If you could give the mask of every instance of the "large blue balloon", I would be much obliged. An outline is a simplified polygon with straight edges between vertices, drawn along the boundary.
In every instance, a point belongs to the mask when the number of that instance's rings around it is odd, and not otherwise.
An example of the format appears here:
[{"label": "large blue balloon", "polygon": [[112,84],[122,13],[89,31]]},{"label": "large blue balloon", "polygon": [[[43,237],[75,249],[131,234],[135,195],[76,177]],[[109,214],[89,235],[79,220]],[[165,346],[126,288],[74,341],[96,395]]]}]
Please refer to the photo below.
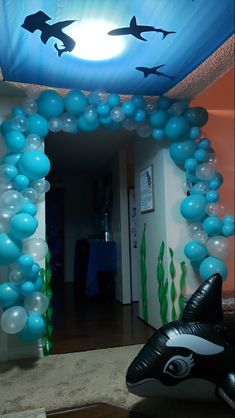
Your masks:
[{"label": "large blue balloon", "polygon": [[0,285],[0,306],[5,307],[9,307],[15,303],[19,296],[19,292],[14,288],[12,287],[10,283],[6,282],[1,284]]},{"label": "large blue balloon", "polygon": [[226,265],[221,259],[214,257],[209,256],[211,257],[206,257],[201,263],[199,269],[199,273],[202,280],[206,280],[213,275],[217,273],[219,273],[224,280],[226,279],[228,272]]},{"label": "large blue balloon", "polygon": [[185,134],[188,129],[188,123],[186,119],[184,117],[180,116],[174,116],[170,118],[165,127],[165,132],[167,137],[173,142],[182,142],[182,138]]},{"label": "large blue balloon", "polygon": [[28,238],[32,235],[33,235],[36,230],[38,225],[38,221],[32,216],[30,214],[21,212],[23,213],[18,213],[11,218],[11,231],[14,236],[18,239],[24,239]]},{"label": "large blue balloon", "polygon": [[75,90],[71,90],[73,91],[68,92],[64,99],[64,105],[66,110],[69,114],[77,116],[82,114],[84,110],[88,103],[88,101],[86,97],[81,91]]},{"label": "large blue balloon", "polygon": [[19,168],[25,176],[29,178],[31,180],[35,180],[40,179],[44,177],[49,173],[50,169],[50,162],[48,158],[43,152],[35,150],[31,151],[26,151],[26,152],[22,154],[22,156],[19,161]]},{"label": "large blue balloon", "polygon": [[203,222],[203,228],[205,231],[209,236],[213,236],[220,235],[222,229],[223,223],[221,219],[215,216],[208,216]]},{"label": "large blue balloon", "polygon": [[194,221],[198,221],[202,219],[205,215],[205,211],[207,203],[205,199],[205,197],[200,194],[194,194],[185,198],[182,202],[180,206],[180,209],[182,216],[189,220]]},{"label": "large blue balloon", "polygon": [[1,232],[0,237],[0,265],[5,265],[13,263],[16,259],[20,256],[22,248],[22,243],[9,235]]},{"label": "large blue balloon", "polygon": [[61,97],[56,91],[50,90],[44,90],[40,95],[38,99],[37,98],[38,111],[42,116],[48,119],[52,118],[53,117],[57,117],[61,115],[63,111],[64,107],[63,99]]},{"label": "large blue balloon", "polygon": [[26,140],[24,135],[20,132],[15,130],[12,130],[8,132],[5,137],[5,143],[11,152],[16,153],[20,151],[24,148]]},{"label": "large blue balloon", "polygon": [[169,118],[167,112],[159,109],[160,110],[156,110],[150,117],[150,121],[153,127],[158,128],[165,128],[165,127],[167,123]]},{"label": "large blue balloon", "polygon": [[32,134],[36,134],[40,137],[43,138],[47,135],[49,131],[48,122],[44,117],[38,114],[34,114],[34,115],[29,116],[27,120],[28,120],[27,131],[27,135]]},{"label": "large blue balloon", "polygon": [[184,164],[188,158],[192,158],[197,147],[197,145],[191,140],[187,140],[187,141],[170,144],[169,151],[171,157],[176,164]]},{"label": "large blue balloon", "polygon": [[200,261],[204,259],[208,254],[207,248],[203,245],[194,240],[192,240],[185,245],[184,250],[185,256],[190,259],[188,260],[195,261]]}]

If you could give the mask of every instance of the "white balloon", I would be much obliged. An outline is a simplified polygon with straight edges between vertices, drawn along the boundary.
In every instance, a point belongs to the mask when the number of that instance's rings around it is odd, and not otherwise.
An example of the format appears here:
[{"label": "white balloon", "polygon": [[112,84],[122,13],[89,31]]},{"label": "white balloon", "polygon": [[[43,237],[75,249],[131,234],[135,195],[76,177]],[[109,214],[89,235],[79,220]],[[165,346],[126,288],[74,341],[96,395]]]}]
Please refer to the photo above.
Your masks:
[{"label": "white balloon", "polygon": [[97,113],[96,108],[90,105],[89,105],[85,108],[84,113],[84,117],[88,123],[94,123],[97,119]]},{"label": "white balloon", "polygon": [[49,120],[48,124],[50,131],[54,132],[58,132],[62,130],[63,124],[60,118],[58,118],[54,117]]},{"label": "white balloon", "polygon": [[36,134],[29,134],[26,138],[26,144],[24,148],[24,151],[36,150],[41,149],[42,144],[43,142],[41,138]]},{"label": "white balloon", "polygon": [[5,233],[9,232],[11,228],[10,223],[11,217],[12,219],[13,213],[11,211],[4,209],[0,208],[0,233]]},{"label": "white balloon", "polygon": [[9,190],[5,192],[0,196],[0,205],[1,207],[14,213],[18,213],[23,207],[25,200],[24,202],[24,198],[21,193],[18,192],[14,190]]},{"label": "white balloon", "polygon": [[196,192],[203,195],[207,193],[210,189],[210,188],[207,182],[203,181],[199,181],[199,182],[195,184],[194,189]]},{"label": "white balloon", "polygon": [[48,307],[49,303],[49,301],[48,297],[40,292],[34,292],[31,294],[26,296],[24,302],[24,306],[27,312],[31,313],[32,314],[43,315],[46,311]]},{"label": "white balloon", "polygon": [[199,230],[195,232],[193,237],[195,241],[200,242],[198,243],[205,244],[207,242],[208,238],[208,234],[202,229],[200,230]]},{"label": "white balloon", "polygon": [[199,164],[196,169],[196,176],[201,180],[207,181],[211,179],[214,175],[215,171],[213,166],[209,164],[205,163],[201,163],[203,164]]},{"label": "white balloon", "polygon": [[123,128],[129,131],[131,131],[135,129],[136,127],[136,123],[133,119],[129,118],[125,118],[127,119],[123,120],[122,124]]},{"label": "white balloon", "polygon": [[39,179],[41,180],[36,180],[31,182],[31,187],[35,189],[38,194],[40,194],[48,192],[50,189],[50,183],[45,179]]},{"label": "white balloon", "polygon": [[23,189],[21,193],[22,193],[23,196],[26,201],[31,201],[29,202],[35,203],[37,200],[38,195],[36,191],[33,187],[28,187],[30,188]]},{"label": "white balloon", "polygon": [[206,213],[210,216],[219,216],[220,206],[216,203],[208,203],[206,207]]},{"label": "white balloon", "polygon": [[209,153],[207,163],[208,164],[212,166],[214,169],[218,164],[218,158],[216,154],[214,153]]},{"label": "white balloon", "polygon": [[46,242],[42,239],[38,238],[32,238],[25,240],[23,243],[23,252],[28,254],[32,255],[36,262],[37,261],[41,260],[47,255],[48,251],[48,246]]},{"label": "white balloon", "polygon": [[202,230],[202,223],[198,222],[195,222],[191,224],[190,223],[189,230],[190,237],[194,239],[194,236],[196,232]]},{"label": "white balloon", "polygon": [[1,318],[1,326],[2,330],[9,334],[16,334],[22,330],[25,326],[27,319],[27,315],[26,311],[23,307],[19,306],[14,306],[9,308],[3,313],[3,314]]},{"label": "white balloon", "polygon": [[229,240],[223,236],[214,236],[210,238],[209,239],[206,245],[209,253],[212,256],[222,259],[226,259],[229,255],[230,251]]},{"label": "white balloon", "polygon": [[62,130],[67,133],[70,133],[75,132],[77,126],[77,122],[75,116],[71,115],[67,113],[64,113],[61,117],[62,126]]},{"label": "white balloon", "polygon": [[17,130],[21,132],[25,132],[27,129],[27,119],[22,115],[16,115],[12,120],[12,126],[13,130]]},{"label": "white balloon", "polygon": [[9,274],[9,282],[10,282],[15,285],[17,286],[21,284],[25,281],[25,277],[24,279],[22,272],[18,269],[13,269]]},{"label": "white balloon", "polygon": [[24,108],[26,114],[28,115],[32,115],[36,113],[37,113],[38,108],[37,103],[36,101],[31,98],[27,98],[24,103],[23,109]]},{"label": "white balloon", "polygon": [[110,113],[111,119],[115,122],[120,122],[124,120],[125,118],[125,116],[123,110],[120,106],[116,106],[118,107],[113,108]]},{"label": "white balloon", "polygon": [[140,137],[145,138],[149,137],[150,136],[152,132],[152,128],[151,124],[147,122],[144,122],[140,124],[137,128],[137,133]]},{"label": "white balloon", "polygon": [[12,190],[13,188],[13,183],[11,181],[7,180],[1,179],[0,184],[0,195],[7,191]]}]

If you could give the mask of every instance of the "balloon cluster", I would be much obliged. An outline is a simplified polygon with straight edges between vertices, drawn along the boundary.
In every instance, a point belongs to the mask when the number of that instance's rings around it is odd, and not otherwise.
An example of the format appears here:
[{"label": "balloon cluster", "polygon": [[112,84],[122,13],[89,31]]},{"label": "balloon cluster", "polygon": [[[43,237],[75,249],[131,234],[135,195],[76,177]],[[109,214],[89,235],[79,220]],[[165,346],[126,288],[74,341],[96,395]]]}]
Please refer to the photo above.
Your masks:
[{"label": "balloon cluster", "polygon": [[50,186],[49,182],[45,179],[50,169],[50,162],[43,150],[43,142],[49,131],[56,132],[63,131],[68,133],[91,132],[100,127],[112,131],[122,127],[127,130],[136,130],[137,135],[143,138],[151,137],[155,141],[168,141],[170,155],[174,162],[184,167],[186,172],[187,191],[189,195],[183,201],[180,208],[183,217],[191,222],[190,231],[192,239],[185,247],[185,254],[191,262],[199,266],[199,273],[203,281],[218,271],[224,279],[228,273],[224,260],[228,253],[228,237],[234,234],[234,216],[230,215],[224,217],[224,207],[219,201],[218,188],[223,184],[223,176],[216,170],[217,158],[209,140],[202,135],[201,128],[208,120],[207,110],[200,107],[190,108],[188,99],[175,100],[162,96],[158,100],[147,101],[141,96],[134,96],[123,102],[117,93],[108,94],[100,89],[85,96],[81,91],[72,90],[63,98],[54,90],[45,90],[38,97],[33,90],[29,90],[23,107],[13,107],[11,117],[2,123],[1,130],[8,152],[3,158],[0,164],[0,264],[10,266],[8,281],[0,285],[0,304],[4,311],[1,320],[1,327],[5,332],[18,335],[23,341],[33,341],[41,337],[45,326],[42,316],[48,307],[48,298],[40,292],[42,284],[39,261],[47,255],[48,247],[44,240],[32,237],[38,225],[35,216],[37,212],[37,203],[43,199]]}]

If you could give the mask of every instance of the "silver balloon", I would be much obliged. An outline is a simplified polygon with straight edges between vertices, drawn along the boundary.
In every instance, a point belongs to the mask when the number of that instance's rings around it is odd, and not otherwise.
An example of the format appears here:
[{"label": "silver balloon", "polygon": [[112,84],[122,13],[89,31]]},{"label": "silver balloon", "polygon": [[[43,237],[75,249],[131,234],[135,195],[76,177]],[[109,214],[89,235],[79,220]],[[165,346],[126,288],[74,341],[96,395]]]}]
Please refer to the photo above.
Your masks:
[{"label": "silver balloon", "polygon": [[14,190],[9,190],[5,192],[0,196],[0,205],[1,207],[14,213],[18,213],[23,208],[24,202],[24,198],[21,193],[18,192]]},{"label": "silver balloon", "polygon": [[207,244],[206,244],[209,254],[212,256],[217,258],[224,259],[228,258],[230,251],[229,240],[223,236],[214,236],[208,239]]},{"label": "silver balloon", "polygon": [[101,89],[97,89],[91,93],[88,97],[88,101],[92,106],[96,106],[100,103],[105,102],[107,98],[107,92]]},{"label": "silver balloon", "polygon": [[194,187],[194,190],[198,193],[204,195],[210,190],[210,188],[207,182],[203,181],[199,181],[201,182],[196,183]]},{"label": "silver balloon", "polygon": [[156,101],[148,101],[150,102],[146,102],[144,108],[145,111],[147,115],[151,115],[157,108],[157,104]]},{"label": "silver balloon", "polygon": [[62,126],[62,130],[67,133],[72,133],[76,131],[77,126],[77,122],[75,117],[74,116],[67,113],[64,113],[61,117]]},{"label": "silver balloon", "polygon": [[11,227],[10,225],[10,221],[13,215],[14,214],[10,211],[2,208],[0,208],[0,233],[6,233],[10,232]]},{"label": "silver balloon", "polygon": [[89,105],[85,108],[84,113],[84,118],[85,118],[87,122],[92,124],[93,123],[97,120],[97,115],[98,115],[95,107],[90,105]]},{"label": "silver balloon", "polygon": [[31,314],[43,315],[46,311],[48,307],[49,303],[49,300],[47,296],[40,292],[34,292],[31,294],[26,296],[24,302],[24,306],[27,312]]},{"label": "silver balloon", "polygon": [[27,319],[27,315],[26,311],[23,307],[19,306],[14,306],[9,308],[2,314],[1,321],[1,326],[2,330],[9,334],[16,334],[20,332],[25,326]]},{"label": "silver balloon", "polygon": [[198,222],[193,222],[195,223],[190,224],[189,229],[189,233],[190,237],[194,239],[194,236],[196,232],[201,230],[203,229],[202,227],[202,223]]},{"label": "silver balloon", "polygon": [[37,103],[34,99],[30,98],[29,98],[27,99],[26,99],[23,105],[24,110],[27,115],[29,115],[29,116],[34,114],[37,113],[38,108]]},{"label": "silver balloon", "polygon": [[214,153],[209,153],[207,163],[208,164],[212,166],[214,167],[212,168],[216,168],[216,167],[218,164],[218,158],[216,154]]},{"label": "silver balloon", "polygon": [[19,269],[13,269],[9,274],[9,282],[16,286],[17,286],[21,285],[24,281],[25,280],[22,273]]},{"label": "silver balloon", "polygon": [[184,110],[184,109],[181,103],[179,102],[175,102],[168,108],[167,113],[171,116],[178,116],[182,114]]},{"label": "silver balloon", "polygon": [[129,131],[131,131],[135,130],[136,126],[136,122],[132,119],[130,118],[126,118],[128,119],[123,120],[122,124],[123,128]]},{"label": "silver balloon", "polygon": [[111,119],[115,122],[120,122],[124,120],[125,118],[124,112],[123,112],[122,108],[118,106],[118,107],[113,108],[110,113],[110,115]]},{"label": "silver balloon", "polygon": [[38,195],[35,189],[31,187],[25,189],[21,192],[23,196],[26,201],[31,201],[29,202],[35,203],[37,200]]},{"label": "silver balloon", "polygon": [[61,131],[63,127],[63,123],[60,118],[58,118],[54,117],[49,120],[48,124],[50,131],[55,132],[57,132]]},{"label": "silver balloon", "polygon": [[219,216],[220,207],[219,207],[218,203],[208,203],[206,207],[206,213],[210,216]]},{"label": "silver balloon", "polygon": [[24,149],[24,151],[28,151],[41,149],[43,142],[41,138],[36,134],[31,134],[26,137],[26,143]]},{"label": "silver balloon", "polygon": [[190,191],[193,185],[192,182],[190,182],[187,178],[185,181],[184,179],[183,185],[182,187],[185,194]]},{"label": "silver balloon", "polygon": [[27,118],[25,116],[21,115],[16,115],[12,120],[12,129],[15,130],[22,132],[25,132],[27,129]]},{"label": "silver balloon", "polygon": [[11,190],[12,188],[13,190],[13,183],[11,181],[7,180],[5,180],[1,179],[0,184],[0,195],[7,191]]},{"label": "silver balloon", "polygon": [[203,164],[199,164],[196,169],[196,176],[201,180],[206,181],[211,180],[215,173],[215,171],[212,165],[205,163],[201,163]]},{"label": "silver balloon", "polygon": [[36,180],[31,182],[31,187],[35,189],[38,194],[42,194],[48,192],[50,189],[50,182],[45,179],[39,179],[41,180]]},{"label": "silver balloon", "polygon": [[137,131],[138,136],[143,137],[141,138],[146,138],[150,136],[152,132],[152,128],[153,129],[150,123],[146,122],[144,122],[139,125],[138,126],[136,131]]},{"label": "silver balloon", "polygon": [[46,242],[42,239],[38,238],[32,238],[25,240],[23,243],[23,253],[29,254],[32,255],[35,261],[39,261],[41,260],[47,255],[48,251],[48,246]]},{"label": "silver balloon", "polygon": [[200,230],[199,230],[195,232],[193,237],[195,241],[199,242],[201,244],[205,244],[207,242],[208,238],[208,234],[202,229]]}]

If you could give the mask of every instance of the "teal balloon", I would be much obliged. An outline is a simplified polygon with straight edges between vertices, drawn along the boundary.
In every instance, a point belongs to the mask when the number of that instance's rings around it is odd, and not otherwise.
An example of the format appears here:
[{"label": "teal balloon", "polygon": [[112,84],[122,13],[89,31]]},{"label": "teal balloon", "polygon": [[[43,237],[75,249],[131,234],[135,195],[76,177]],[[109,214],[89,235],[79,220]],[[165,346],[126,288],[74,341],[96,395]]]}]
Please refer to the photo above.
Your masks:
[{"label": "teal balloon", "polygon": [[200,163],[207,161],[208,159],[209,154],[207,150],[203,149],[197,149],[194,154],[194,158]]},{"label": "teal balloon", "polygon": [[197,145],[191,140],[187,140],[187,141],[175,143],[170,145],[169,149],[170,155],[173,160],[176,164],[184,164],[187,159],[193,157],[195,151],[197,147]]},{"label": "teal balloon", "polygon": [[203,222],[203,228],[206,233],[210,236],[213,236],[220,235],[221,231],[222,231],[223,223],[221,219],[215,216],[208,216]]},{"label": "teal balloon", "polygon": [[172,104],[172,100],[169,98],[165,96],[161,96],[158,100],[157,104],[158,108],[159,109],[163,110],[167,110],[170,106]]},{"label": "teal balloon", "polygon": [[44,90],[40,95],[37,100],[38,110],[39,113],[44,117],[48,119],[55,117],[59,117],[62,113],[64,109],[64,105],[63,100],[59,94],[55,91],[51,90]]},{"label": "teal balloon", "polygon": [[205,108],[199,107],[195,107],[193,108],[189,108],[184,111],[183,115],[187,120],[191,126],[195,126],[200,127],[204,126],[207,123],[208,119],[208,113]]},{"label": "teal balloon", "polygon": [[184,166],[185,170],[189,171],[190,173],[195,174],[197,166],[198,166],[198,161],[194,158],[190,158],[186,160]]},{"label": "teal balloon", "polygon": [[31,180],[37,180],[47,176],[50,170],[50,162],[47,156],[42,152],[37,150],[32,150],[34,151],[27,151],[23,153],[20,159],[18,164],[20,169],[23,174]]},{"label": "teal balloon", "polygon": [[97,107],[97,113],[100,115],[104,117],[109,115],[110,113],[111,108],[110,107],[107,103],[99,103]]},{"label": "teal balloon", "polygon": [[45,323],[42,317],[36,314],[28,314],[28,317],[26,325],[28,329],[29,332],[35,334],[43,333],[45,328]]},{"label": "teal balloon", "polygon": [[99,122],[97,118],[93,123],[90,122],[88,123],[83,115],[81,115],[78,120],[77,124],[78,128],[82,131],[88,132],[92,132],[96,130],[99,126]]},{"label": "teal balloon", "polygon": [[204,217],[206,212],[205,211],[207,203],[205,199],[205,197],[200,194],[194,194],[185,198],[182,202],[180,206],[180,210],[183,217],[191,221],[199,221]]},{"label": "teal balloon", "polygon": [[2,164],[10,164],[16,166],[17,166],[18,163],[20,158],[21,158],[22,154],[20,153],[9,153],[4,156],[2,160]]},{"label": "teal balloon", "polygon": [[33,235],[37,228],[38,224],[38,222],[34,217],[27,213],[21,213],[23,212],[19,213],[18,213],[11,218],[11,233],[18,239],[24,239],[28,238],[32,235]]},{"label": "teal balloon", "polygon": [[234,226],[235,222],[235,215],[228,215],[224,216],[223,220],[224,224],[233,224]]},{"label": "teal balloon", "polygon": [[68,92],[66,96],[64,98],[64,102],[65,110],[70,114],[76,116],[78,116],[82,114],[88,103],[88,101],[86,97],[81,91],[77,90],[73,90],[69,92]]},{"label": "teal balloon", "polygon": [[135,113],[136,109],[135,104],[130,100],[125,101],[122,105],[122,108],[124,113],[126,117],[132,117]]},{"label": "teal balloon", "polygon": [[38,275],[34,283],[33,282],[34,286],[34,290],[35,292],[40,291],[43,283],[43,281],[40,275]]},{"label": "teal balloon", "polygon": [[218,192],[215,190],[211,190],[206,193],[205,197],[208,203],[214,203],[218,202],[220,197]]},{"label": "teal balloon", "polygon": [[222,279],[225,280],[227,276],[228,272],[226,264],[221,259],[214,257],[209,256],[211,257],[206,257],[201,263],[199,269],[199,273],[202,280],[206,280],[213,275],[217,273],[221,275]]},{"label": "teal balloon", "polygon": [[188,128],[188,124],[186,119],[184,117],[180,116],[174,116],[170,118],[165,127],[165,132],[170,141],[175,142],[182,142],[182,138],[186,132]]},{"label": "teal balloon", "polygon": [[27,323],[23,330],[16,334],[19,339],[24,342],[31,342],[38,341],[43,336],[43,332],[33,333],[28,330]]},{"label": "teal balloon", "polygon": [[27,135],[33,134],[37,134],[38,136],[42,138],[46,137],[49,131],[49,128],[47,119],[42,116],[38,114],[33,114],[35,115],[32,115],[27,118],[28,122],[27,131]]},{"label": "teal balloon", "polygon": [[38,263],[34,263],[32,267],[30,272],[29,273],[29,277],[33,277],[32,278],[36,276],[40,273],[41,268],[39,264]]},{"label": "teal balloon", "polygon": [[5,120],[1,125],[0,129],[1,133],[5,136],[8,132],[12,131],[13,127],[12,124],[12,120]]},{"label": "teal balloon", "polygon": [[192,127],[189,132],[189,137],[191,140],[195,140],[201,135],[201,131],[200,128],[196,127]]},{"label": "teal balloon", "polygon": [[22,248],[22,243],[9,235],[1,232],[0,237],[0,265],[5,265],[13,263],[16,259],[20,256]]},{"label": "teal balloon", "polygon": [[121,101],[119,95],[115,93],[111,93],[108,97],[107,102],[111,108],[113,108],[119,106]]},{"label": "teal balloon", "polygon": [[10,283],[6,282],[0,284],[0,306],[1,306],[5,308],[12,306],[17,300],[19,296],[19,292],[14,288],[12,287]]},{"label": "teal balloon", "polygon": [[28,201],[27,200],[24,204],[24,205],[21,212],[31,214],[29,215],[35,216],[37,212],[37,207],[32,202]]},{"label": "teal balloon", "polygon": [[193,183],[197,183],[199,179],[198,179],[196,175],[193,174],[188,171],[186,171],[185,174],[186,179],[189,181]]},{"label": "teal balloon", "polygon": [[185,245],[184,249],[184,253],[187,258],[192,261],[200,261],[204,259],[208,254],[207,247],[201,244],[196,241],[192,240]]},{"label": "teal balloon", "polygon": [[144,107],[144,103],[145,103],[143,96],[139,95],[134,95],[132,98],[132,100],[135,105],[137,109],[140,108]]},{"label": "teal balloon", "polygon": [[16,116],[20,115],[21,116],[25,116],[25,112],[23,108],[16,106],[18,107],[13,107],[11,111],[11,113],[13,117]]},{"label": "teal balloon", "polygon": [[14,179],[16,176],[18,172],[17,168],[14,165],[8,164],[5,165],[4,164],[2,168],[0,165],[0,168],[4,177],[4,179],[10,180],[10,181]]},{"label": "teal balloon", "polygon": [[137,109],[137,110],[134,116],[134,121],[138,123],[143,122],[146,118],[146,114],[144,110],[142,109]]},{"label": "teal balloon", "polygon": [[222,227],[222,232],[224,236],[229,237],[229,236],[233,236],[235,232],[235,229],[234,224],[225,223]]},{"label": "teal balloon", "polygon": [[20,190],[23,189],[27,188],[29,185],[29,179],[25,176],[26,175],[21,174],[17,175],[14,179],[14,184],[16,188]]},{"label": "teal balloon", "polygon": [[26,296],[32,294],[35,290],[34,284],[30,281],[25,281],[24,284],[23,282],[19,288],[20,294],[24,296]]},{"label": "teal balloon", "polygon": [[160,110],[157,110],[153,113],[150,116],[150,121],[152,125],[154,128],[158,128],[160,129],[165,128],[166,125],[169,119],[168,115],[166,111],[162,110],[158,109]]},{"label": "teal balloon", "polygon": [[101,116],[100,115],[99,120],[102,125],[108,125],[113,123],[111,122],[113,122],[111,117],[109,116],[107,116],[103,117],[105,116]]},{"label": "teal balloon", "polygon": [[33,257],[29,254],[23,254],[18,258],[17,263],[21,271],[29,271],[32,267],[34,263]]},{"label": "teal balloon", "polygon": [[210,189],[215,190],[217,190],[223,183],[223,177],[221,173],[217,172],[216,172],[213,178],[208,182]]},{"label": "teal balloon", "polygon": [[5,143],[11,152],[16,153],[17,153],[23,149],[25,145],[26,141],[26,139],[24,135],[20,132],[15,130],[12,130],[6,134],[5,139]]},{"label": "teal balloon", "polygon": [[152,138],[156,141],[160,141],[164,139],[165,137],[165,131],[162,129],[155,128],[154,130],[153,128],[152,134]]},{"label": "teal balloon", "polygon": [[209,150],[211,145],[211,141],[207,138],[203,138],[198,144],[198,148],[203,148],[201,149]]}]

